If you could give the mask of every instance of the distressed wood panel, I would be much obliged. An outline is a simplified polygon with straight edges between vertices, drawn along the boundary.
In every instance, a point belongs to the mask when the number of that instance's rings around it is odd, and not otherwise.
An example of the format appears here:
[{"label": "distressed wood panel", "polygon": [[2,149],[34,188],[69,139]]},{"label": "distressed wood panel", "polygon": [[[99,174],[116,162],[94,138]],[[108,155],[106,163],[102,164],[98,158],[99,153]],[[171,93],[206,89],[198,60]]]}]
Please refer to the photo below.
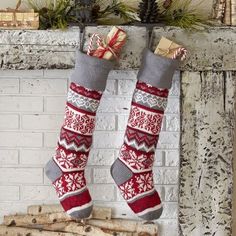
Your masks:
[{"label": "distressed wood panel", "polygon": [[39,45],[58,46],[62,45],[73,46],[78,46],[80,41],[80,32],[79,28],[74,27],[76,28],[71,28],[68,30],[0,30],[0,45]]},{"label": "distressed wood panel", "polygon": [[74,64],[75,50],[79,47],[80,43],[80,33],[78,28],[73,28],[67,31],[55,30],[0,30],[0,69],[17,69],[21,70],[28,69],[55,69],[53,68],[63,69],[72,68]]},{"label": "distressed wood panel", "polygon": [[[232,234],[233,233],[232,235],[236,235],[236,174],[235,170],[236,164],[236,138],[234,140],[234,152],[233,157],[234,155],[233,166],[234,170],[233,177],[233,216],[232,214],[233,219],[232,232],[233,230]],[[235,134],[234,132],[235,138],[236,136],[236,127],[235,129]],[[235,128],[236,126],[236,119],[235,121]]]},{"label": "distressed wood panel", "polygon": [[72,68],[72,65],[74,65],[75,53],[75,47],[66,46],[62,46],[30,45],[22,45],[8,45],[4,46],[0,45],[0,53],[1,51],[0,58],[1,62],[0,69],[15,69],[19,70],[40,69],[63,69]]},{"label": "distressed wood panel", "polygon": [[234,133],[235,111],[236,72],[210,72],[183,72],[182,76],[181,91],[182,98],[181,105],[181,112],[182,116],[181,123],[181,142],[179,201],[179,225],[180,235],[189,236],[201,236],[205,235],[224,236],[232,236],[232,197],[233,175],[233,151]]},{"label": "distressed wood panel", "polygon": [[201,31],[191,31],[182,29],[175,27],[158,27],[153,30],[152,50],[154,50],[156,44],[160,41],[161,36],[165,36],[185,46],[188,50],[188,58],[183,62],[181,66],[181,70],[186,71],[197,71],[210,70],[212,69],[220,71],[229,70],[235,70],[236,54],[236,27],[209,27],[208,29]]}]

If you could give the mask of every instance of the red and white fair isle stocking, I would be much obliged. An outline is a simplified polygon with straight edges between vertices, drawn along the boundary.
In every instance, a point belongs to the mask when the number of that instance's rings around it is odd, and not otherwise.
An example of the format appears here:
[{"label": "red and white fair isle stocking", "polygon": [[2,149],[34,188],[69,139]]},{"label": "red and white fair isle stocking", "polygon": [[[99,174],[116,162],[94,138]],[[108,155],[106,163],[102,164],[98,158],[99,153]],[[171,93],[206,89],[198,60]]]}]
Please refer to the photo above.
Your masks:
[{"label": "red and white fair isle stocking", "polygon": [[61,204],[65,211],[71,216],[75,218],[86,218],[91,214],[92,208],[92,202],[90,194],[86,184],[86,180],[84,175],[84,171],[87,161],[92,142],[92,136],[95,125],[95,119],[96,113],[103,91],[105,87],[108,74],[113,65],[110,61],[88,56],[78,51],[77,56],[76,66],[71,78],[70,88],[68,92],[67,100],[66,104],[64,122],[62,126],[55,155],[53,157],[46,165],[46,174],[51,181],[59,198]]},{"label": "red and white fair isle stocking", "polygon": [[158,140],[161,128],[163,116],[167,103],[168,92],[171,85],[173,74],[179,63],[177,59],[176,60],[170,59],[155,55],[150,51],[146,49],[143,54],[142,65],[138,75],[138,81],[133,95],[130,113],[124,139],[124,142],[120,150],[119,157],[113,164],[111,168],[111,174],[119,189],[123,197],[127,202],[130,208],[140,217],[145,220],[152,220],[157,219],[161,216],[163,209],[160,197],[158,193],[154,188],[153,173],[152,169],[155,155],[155,150]]}]

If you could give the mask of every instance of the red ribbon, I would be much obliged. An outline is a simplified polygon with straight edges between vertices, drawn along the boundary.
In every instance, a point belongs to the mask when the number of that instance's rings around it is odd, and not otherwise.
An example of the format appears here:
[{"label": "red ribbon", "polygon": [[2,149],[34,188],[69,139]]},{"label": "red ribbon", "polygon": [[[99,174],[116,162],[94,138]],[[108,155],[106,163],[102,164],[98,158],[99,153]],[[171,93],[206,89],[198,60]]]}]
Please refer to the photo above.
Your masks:
[{"label": "red ribbon", "polygon": [[106,42],[102,45],[98,45],[98,47],[94,53],[100,58],[103,58],[106,52],[108,52],[108,51],[112,53],[117,60],[118,58],[118,56],[121,49],[125,43],[125,40],[121,41],[118,41],[119,36],[120,32],[125,32],[122,29],[118,28],[118,29],[114,35],[110,40],[108,38],[107,41],[108,41],[106,44]]}]

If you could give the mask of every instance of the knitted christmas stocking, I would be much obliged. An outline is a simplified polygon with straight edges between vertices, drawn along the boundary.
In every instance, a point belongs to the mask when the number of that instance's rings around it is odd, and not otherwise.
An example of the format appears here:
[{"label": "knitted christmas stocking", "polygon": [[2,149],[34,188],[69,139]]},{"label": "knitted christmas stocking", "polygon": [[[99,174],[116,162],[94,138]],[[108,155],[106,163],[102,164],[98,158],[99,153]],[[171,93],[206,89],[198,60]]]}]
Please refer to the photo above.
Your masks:
[{"label": "knitted christmas stocking", "polygon": [[84,176],[84,171],[88,158],[89,152],[92,142],[92,136],[95,125],[95,118],[97,109],[102,95],[102,91],[104,91],[108,74],[114,64],[108,60],[95,58],[78,51],[76,59],[76,64],[75,69],[71,77],[71,81],[66,104],[64,122],[60,134],[55,154],[51,160],[47,163],[45,168],[47,177],[51,180],[58,196],[61,204],[66,212],[71,216],[77,218],[86,218],[91,214],[92,208],[92,201],[86,184],[86,180]]},{"label": "knitted christmas stocking", "polygon": [[120,150],[119,156],[113,164],[111,168],[111,174],[123,197],[127,202],[130,208],[140,217],[145,220],[151,220],[158,219],[161,215],[163,210],[160,198],[158,193],[154,188],[152,166],[153,166],[155,149],[158,141],[164,111],[166,107],[169,88],[171,87],[172,79],[174,72],[177,68],[179,63],[179,59],[170,59],[153,54],[150,50],[145,49],[143,54],[142,63],[138,76],[138,81],[133,95],[130,113],[124,139],[124,142]]}]

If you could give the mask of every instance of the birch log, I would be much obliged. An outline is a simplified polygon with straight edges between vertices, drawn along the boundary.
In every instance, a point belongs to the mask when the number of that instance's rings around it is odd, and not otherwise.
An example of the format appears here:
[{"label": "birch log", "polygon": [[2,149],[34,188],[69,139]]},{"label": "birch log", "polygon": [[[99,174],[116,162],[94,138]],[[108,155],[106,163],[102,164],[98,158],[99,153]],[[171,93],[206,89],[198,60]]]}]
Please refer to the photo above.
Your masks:
[{"label": "birch log", "polygon": [[33,215],[14,215],[4,216],[4,224],[8,226],[10,225],[19,226],[23,226],[39,224],[48,224],[58,222],[66,222],[74,220],[65,213],[50,213],[52,214]]},{"label": "birch log", "polygon": [[214,4],[213,5],[213,18],[217,20],[222,23],[223,21],[225,12],[226,0],[216,0]]},{"label": "birch log", "polygon": [[9,227],[2,225],[0,225],[0,236],[79,236],[79,234],[71,233],[58,232],[54,232],[46,231],[38,229],[32,229],[21,227]]},{"label": "birch log", "polygon": [[231,25],[231,0],[226,0],[225,5],[224,20],[224,24],[229,25]]},{"label": "birch log", "polygon": [[139,221],[127,220],[119,219],[105,220],[107,221],[89,219],[86,221],[86,225],[87,224],[101,228],[115,231],[121,231],[141,233],[145,232],[147,234],[153,235],[157,235],[158,229],[158,228],[157,224],[150,222],[152,223],[143,223]]},{"label": "birch log", "polygon": [[34,215],[38,215],[48,213],[53,213],[64,212],[64,211],[61,205],[57,204],[52,204],[50,205],[34,205],[28,206],[27,211],[28,214]]},{"label": "birch log", "polygon": [[182,94],[181,111],[182,116],[181,125],[181,144],[180,179],[179,222],[180,235],[187,236],[211,235],[228,236],[232,236],[232,199],[233,169],[233,150],[234,134],[236,78],[236,72],[183,72],[181,90]]},{"label": "birch log", "polygon": [[63,232],[76,233],[80,235],[87,236],[115,236],[113,235],[120,236],[133,236],[133,234],[132,233],[124,232],[118,232],[101,229],[100,228],[95,226],[87,225],[81,223],[71,222],[59,222],[61,223],[57,223],[45,225],[38,225],[37,227],[43,230],[51,231],[55,232],[56,231]]},{"label": "birch log", "polygon": [[231,22],[232,26],[236,26],[236,0],[231,0]]},{"label": "birch log", "polygon": [[[48,213],[60,213],[64,212],[64,211],[61,205],[57,204],[53,204],[51,205],[35,205],[29,206],[27,210],[28,214],[34,215],[38,215]],[[104,207],[94,206],[93,209],[92,213],[90,217],[90,218],[99,219],[111,219],[112,209],[108,207]]]}]

